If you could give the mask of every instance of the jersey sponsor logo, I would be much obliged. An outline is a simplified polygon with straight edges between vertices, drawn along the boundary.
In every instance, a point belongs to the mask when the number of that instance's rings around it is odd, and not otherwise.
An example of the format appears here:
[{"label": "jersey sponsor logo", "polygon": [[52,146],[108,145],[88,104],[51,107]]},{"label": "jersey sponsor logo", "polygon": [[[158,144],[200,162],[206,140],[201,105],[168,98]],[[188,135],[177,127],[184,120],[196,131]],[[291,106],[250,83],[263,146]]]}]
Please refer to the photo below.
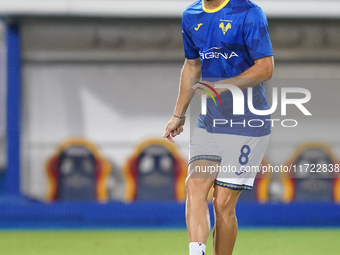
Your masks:
[{"label": "jersey sponsor logo", "polygon": [[197,25],[198,26],[194,28],[197,32],[199,29],[203,24],[204,23],[200,23]]},{"label": "jersey sponsor logo", "polygon": [[221,47],[213,47],[209,49],[205,52],[207,52],[213,50],[219,50],[223,48]]},{"label": "jersey sponsor logo", "polygon": [[225,26],[224,22],[221,22],[219,26],[219,28],[221,28],[224,35],[226,34],[228,30],[232,28],[231,23],[229,23],[226,25]]},{"label": "jersey sponsor logo", "polygon": [[222,47],[213,47],[203,52],[199,52],[201,60],[208,59],[216,59],[223,58],[227,60],[232,58],[235,57],[239,57],[237,53],[233,52],[230,53],[221,51]]}]

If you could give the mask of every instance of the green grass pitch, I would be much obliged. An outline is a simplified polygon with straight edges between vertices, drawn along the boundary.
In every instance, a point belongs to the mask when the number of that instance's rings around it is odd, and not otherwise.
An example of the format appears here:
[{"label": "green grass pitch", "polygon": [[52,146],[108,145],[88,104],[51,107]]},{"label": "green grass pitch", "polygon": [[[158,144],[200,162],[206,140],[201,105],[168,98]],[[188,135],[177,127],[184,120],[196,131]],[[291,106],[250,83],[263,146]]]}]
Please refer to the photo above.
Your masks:
[{"label": "green grass pitch", "polygon": [[[134,231],[126,230],[119,231],[114,229],[113,231],[4,231],[0,232],[0,254],[3,255],[71,255],[117,255],[188,255],[188,250],[187,234],[185,230],[138,230]],[[243,229],[239,231],[237,242],[234,251],[234,255],[288,255],[318,255],[323,254],[332,255],[336,255],[340,254],[340,230],[334,229],[315,229],[293,230],[286,229],[268,230],[245,230]],[[210,236],[207,247],[207,254],[212,255],[211,237]]]}]

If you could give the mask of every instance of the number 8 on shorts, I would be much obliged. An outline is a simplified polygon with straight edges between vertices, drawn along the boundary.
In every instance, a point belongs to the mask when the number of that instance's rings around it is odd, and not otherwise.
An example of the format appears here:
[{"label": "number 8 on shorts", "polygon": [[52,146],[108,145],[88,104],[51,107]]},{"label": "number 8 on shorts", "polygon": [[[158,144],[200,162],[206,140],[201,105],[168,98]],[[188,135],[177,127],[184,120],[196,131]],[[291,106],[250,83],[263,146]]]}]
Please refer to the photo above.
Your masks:
[{"label": "number 8 on shorts", "polygon": [[251,152],[251,150],[249,146],[248,145],[244,145],[241,149],[241,154],[239,158],[239,162],[242,166],[246,165],[249,161],[249,155]]}]

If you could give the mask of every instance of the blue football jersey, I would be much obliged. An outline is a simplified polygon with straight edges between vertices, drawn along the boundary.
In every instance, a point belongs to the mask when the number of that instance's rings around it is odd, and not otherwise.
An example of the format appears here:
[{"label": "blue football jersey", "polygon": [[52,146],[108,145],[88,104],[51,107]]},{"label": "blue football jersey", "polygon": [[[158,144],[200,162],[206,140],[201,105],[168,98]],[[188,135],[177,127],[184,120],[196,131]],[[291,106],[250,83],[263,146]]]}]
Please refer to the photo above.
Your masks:
[{"label": "blue football jersey", "polygon": [[[242,73],[254,65],[254,60],[265,57],[273,56],[273,52],[268,30],[268,24],[266,16],[260,7],[248,0],[227,0],[219,7],[213,10],[204,8],[203,0],[199,0],[190,6],[184,11],[182,21],[182,30],[185,55],[186,59],[192,59],[201,58],[202,80],[216,81],[234,77]],[[244,115],[233,115],[233,98],[231,92],[225,92],[220,95],[222,104],[215,105],[214,101],[210,98],[207,99],[207,115],[200,115],[197,126],[203,128],[212,133],[222,133],[257,137],[270,134],[271,125],[270,121],[265,121],[270,119],[270,115],[260,116],[253,114],[248,108],[247,89],[243,89],[245,113]],[[260,85],[253,87],[253,105],[256,110],[265,110],[270,109],[264,85]],[[227,124],[214,126],[213,119],[224,119],[229,121]],[[253,122],[253,126],[257,125],[259,127],[252,127],[247,124],[249,120],[255,120],[263,120],[263,125]],[[235,123],[246,123],[246,125],[231,125],[230,119]]]}]

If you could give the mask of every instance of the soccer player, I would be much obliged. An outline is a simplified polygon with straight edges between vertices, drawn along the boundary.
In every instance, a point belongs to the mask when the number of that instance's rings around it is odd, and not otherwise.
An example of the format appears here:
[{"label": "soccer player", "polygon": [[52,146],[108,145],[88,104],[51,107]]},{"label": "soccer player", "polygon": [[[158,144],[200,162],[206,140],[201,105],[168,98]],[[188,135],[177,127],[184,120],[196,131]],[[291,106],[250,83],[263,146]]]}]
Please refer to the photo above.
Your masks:
[{"label": "soccer player", "polygon": [[[221,103],[215,104],[214,99],[210,97],[206,100],[207,108],[206,114],[200,114],[190,142],[190,154],[188,174],[186,181],[187,198],[186,203],[186,220],[189,236],[189,255],[200,255],[205,254],[205,246],[210,230],[209,214],[207,200],[207,196],[214,183],[213,200],[215,215],[215,225],[213,231],[213,249],[214,255],[231,255],[233,250],[238,228],[235,212],[235,207],[242,190],[251,190],[257,172],[248,172],[240,170],[246,166],[259,166],[263,158],[268,142],[271,129],[268,115],[263,116],[254,114],[248,107],[248,88],[252,88],[252,105],[257,110],[268,110],[269,106],[263,82],[271,78],[274,67],[273,53],[268,31],[267,19],[261,8],[248,0],[199,0],[190,6],[184,11],[182,21],[182,32],[186,59],[181,74],[179,92],[175,108],[174,115],[166,126],[166,131],[163,137],[174,143],[173,138],[182,132],[185,119],[186,112],[194,92],[202,97],[207,92],[211,94],[216,91],[215,97],[221,99]],[[217,88],[216,84],[231,84],[238,90],[242,91],[244,98],[244,115],[233,115],[233,89]],[[197,175],[197,167],[211,167],[234,166],[238,171],[225,174],[220,172],[209,177]],[[215,125],[215,119],[224,120],[223,125]],[[191,87],[192,79],[203,80]]]}]

